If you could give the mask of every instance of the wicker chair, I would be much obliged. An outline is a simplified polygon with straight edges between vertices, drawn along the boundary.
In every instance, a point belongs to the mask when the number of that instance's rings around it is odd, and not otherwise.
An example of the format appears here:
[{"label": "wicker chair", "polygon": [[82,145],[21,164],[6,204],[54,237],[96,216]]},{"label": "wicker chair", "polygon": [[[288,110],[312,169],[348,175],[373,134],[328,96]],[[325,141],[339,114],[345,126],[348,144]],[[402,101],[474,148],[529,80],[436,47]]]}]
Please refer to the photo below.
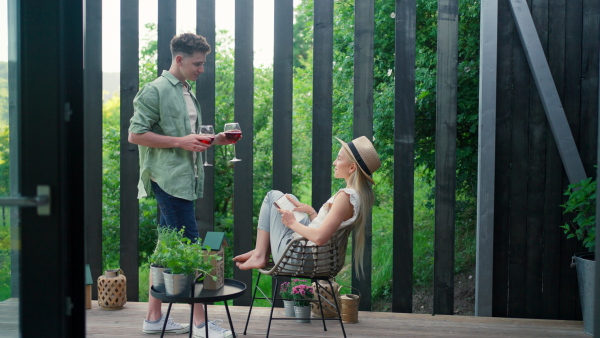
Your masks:
[{"label": "wicker chair", "polygon": [[[315,293],[318,303],[325,332],[327,330],[325,320],[338,320],[340,324],[345,338],[346,335],[334,289],[331,281],[344,267],[348,237],[355,224],[351,224],[336,231],[329,242],[321,246],[308,245],[308,240],[303,237],[291,240],[287,245],[284,255],[276,262],[270,261],[264,269],[260,269],[253,295],[244,332],[245,336],[255,299],[267,299],[271,304],[271,309],[266,337],[268,337],[272,320],[293,320],[296,318],[273,318],[273,312],[276,300],[290,300],[277,297],[280,284],[284,281],[278,277],[290,277],[311,279],[316,287]],[[272,297],[268,297],[259,286],[259,282],[262,275],[268,275],[274,278]],[[326,319],[321,298],[337,311],[337,317]],[[319,280],[328,281],[329,289],[322,286]],[[323,295],[327,295],[334,300],[333,304]],[[258,290],[263,297],[256,297]]]}]

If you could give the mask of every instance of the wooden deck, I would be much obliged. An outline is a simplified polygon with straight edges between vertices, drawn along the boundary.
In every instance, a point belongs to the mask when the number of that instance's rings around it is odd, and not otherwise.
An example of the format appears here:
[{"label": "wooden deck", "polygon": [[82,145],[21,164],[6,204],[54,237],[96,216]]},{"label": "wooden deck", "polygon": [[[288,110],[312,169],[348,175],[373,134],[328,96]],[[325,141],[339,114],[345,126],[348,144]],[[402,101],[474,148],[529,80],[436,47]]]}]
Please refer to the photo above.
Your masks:
[{"label": "wooden deck", "polygon": [[[543,320],[481,317],[391,313],[385,312],[359,312],[359,323],[344,325],[348,337],[487,337],[591,337],[583,332],[583,322],[577,321]],[[86,310],[87,337],[149,337],[142,334],[141,329],[147,303],[127,302],[123,309],[111,311],[99,308],[96,302],[92,304],[92,309]],[[322,321],[313,321],[309,323],[297,323],[293,321],[276,321],[272,323],[270,337],[343,337],[339,323],[335,321],[327,321],[328,331],[323,331]],[[14,299],[0,303],[0,337],[17,337],[17,303]],[[267,308],[254,308],[246,337],[265,337],[269,313]],[[241,338],[249,307],[231,306],[230,310],[234,325]],[[189,321],[189,306],[185,304],[174,304],[172,314],[175,320],[183,323]],[[209,319],[221,318],[227,323],[225,306],[215,305],[208,308]],[[283,309],[276,309],[277,314],[282,315]],[[188,335],[176,335],[181,338]],[[166,304],[162,310],[166,312]]]}]

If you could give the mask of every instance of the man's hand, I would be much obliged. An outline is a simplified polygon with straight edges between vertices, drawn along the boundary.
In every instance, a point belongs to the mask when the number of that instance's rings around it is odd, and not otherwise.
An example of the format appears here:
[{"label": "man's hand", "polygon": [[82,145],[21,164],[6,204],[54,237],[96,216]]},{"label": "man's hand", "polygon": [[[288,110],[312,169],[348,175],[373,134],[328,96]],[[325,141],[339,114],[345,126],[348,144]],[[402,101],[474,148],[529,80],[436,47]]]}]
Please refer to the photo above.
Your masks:
[{"label": "man's hand", "polygon": [[[234,144],[235,143],[228,140],[227,139],[224,132],[222,132],[217,134],[216,135],[213,144],[226,145]],[[241,140],[241,137],[240,138]]]},{"label": "man's hand", "polygon": [[180,138],[178,147],[182,148],[186,150],[198,152],[203,152],[211,146],[209,144],[202,142],[203,140],[210,143],[210,137],[203,136],[196,134],[190,134]]}]

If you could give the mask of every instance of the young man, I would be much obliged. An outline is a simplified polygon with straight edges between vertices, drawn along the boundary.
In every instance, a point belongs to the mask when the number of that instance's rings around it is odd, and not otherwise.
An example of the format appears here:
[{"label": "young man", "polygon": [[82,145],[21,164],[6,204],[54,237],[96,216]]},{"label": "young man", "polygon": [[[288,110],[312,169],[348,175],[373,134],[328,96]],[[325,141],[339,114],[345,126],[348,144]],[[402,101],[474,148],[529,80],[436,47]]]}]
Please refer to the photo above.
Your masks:
[{"label": "young man", "polygon": [[[212,145],[201,141],[209,138],[194,133],[201,122],[200,106],[186,81],[195,81],[204,71],[204,65],[211,48],[204,37],[190,33],[184,33],[171,39],[172,62],[169,71],[164,70],[161,76],[141,89],[134,99],[134,114],[130,121],[128,141],[139,146],[140,179],[138,185],[138,198],[154,195],[159,205],[161,216],[160,225],[180,229],[185,226],[185,236],[195,242],[199,236],[194,211],[194,201],[203,195],[204,170],[199,152],[203,152]],[[146,319],[143,324],[143,332],[148,334],[161,332],[164,320],[161,310],[162,302],[150,295]],[[204,310],[202,304],[196,304],[194,310],[194,337],[205,337]],[[221,328],[216,322],[208,322],[210,338],[232,337],[231,331]],[[168,319],[165,333],[189,333],[189,325],[183,325]],[[218,133],[213,144],[231,144],[226,139],[224,133]]]}]

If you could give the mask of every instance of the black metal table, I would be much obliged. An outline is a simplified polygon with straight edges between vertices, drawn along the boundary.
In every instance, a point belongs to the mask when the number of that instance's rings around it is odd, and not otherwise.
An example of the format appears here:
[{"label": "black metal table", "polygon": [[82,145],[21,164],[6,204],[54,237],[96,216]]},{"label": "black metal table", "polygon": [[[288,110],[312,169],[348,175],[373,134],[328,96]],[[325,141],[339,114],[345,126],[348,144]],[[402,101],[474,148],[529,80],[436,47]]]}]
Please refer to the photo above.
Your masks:
[{"label": "black metal table", "polygon": [[[209,337],[208,332],[208,326],[207,303],[210,303],[220,301],[224,301],[227,314],[233,337],[236,337],[230,314],[227,303],[227,300],[233,299],[242,296],[246,290],[246,286],[243,282],[232,279],[225,279],[223,287],[217,290],[207,290],[202,287],[201,291],[194,297],[171,296],[164,293],[157,292],[153,287],[151,291],[152,296],[163,301],[169,303],[168,309],[161,334],[163,338],[164,333],[171,309],[173,303],[186,303],[191,305],[190,325],[189,336],[191,338],[193,329],[193,318],[194,308],[193,304],[198,303],[204,303],[206,337]],[[202,283],[197,283],[194,285],[202,285]]]}]

